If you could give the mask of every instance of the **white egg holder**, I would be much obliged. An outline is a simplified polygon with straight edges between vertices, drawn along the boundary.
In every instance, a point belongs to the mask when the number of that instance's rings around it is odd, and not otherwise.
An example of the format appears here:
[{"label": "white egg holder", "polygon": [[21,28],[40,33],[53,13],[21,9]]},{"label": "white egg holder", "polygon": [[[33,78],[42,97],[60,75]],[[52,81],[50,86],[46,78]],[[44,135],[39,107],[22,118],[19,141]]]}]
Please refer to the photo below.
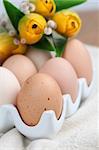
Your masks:
[{"label": "white egg holder", "polygon": [[67,118],[74,114],[78,109],[80,105],[81,101],[89,96],[91,92],[94,87],[95,79],[95,74],[94,77],[89,87],[88,87],[86,79],[83,78],[79,79],[79,89],[78,96],[74,104],[71,97],[69,94],[63,95],[63,108],[61,116],[59,120],[57,120],[56,116],[54,111],[50,110],[51,111],[46,111],[43,113],[39,122],[37,125],[32,127],[25,124],[22,120],[18,112],[17,108],[13,105],[9,104],[10,105],[4,105],[0,106],[0,133],[4,133],[11,129],[15,126],[20,133],[21,133],[28,138],[32,140],[34,139],[45,138],[49,138],[53,136],[53,135],[58,133],[58,132],[61,128],[65,119],[66,118]]}]

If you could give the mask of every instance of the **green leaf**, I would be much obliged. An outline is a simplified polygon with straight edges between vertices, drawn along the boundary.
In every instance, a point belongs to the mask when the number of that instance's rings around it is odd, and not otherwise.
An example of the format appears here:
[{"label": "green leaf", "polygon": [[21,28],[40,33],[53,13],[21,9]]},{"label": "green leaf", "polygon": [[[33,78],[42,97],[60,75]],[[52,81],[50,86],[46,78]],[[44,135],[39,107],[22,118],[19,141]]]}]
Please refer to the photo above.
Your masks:
[{"label": "green leaf", "polygon": [[7,13],[9,17],[12,24],[17,31],[18,31],[18,25],[19,21],[24,15],[21,11],[12,4],[7,0],[3,0],[4,5]]},{"label": "green leaf", "polygon": [[61,56],[65,48],[67,40],[68,40],[68,38],[64,37],[56,32],[54,30],[52,34],[53,41],[56,51],[56,56],[59,57]]},{"label": "green leaf", "polygon": [[55,31],[53,31],[52,35],[48,36],[44,35],[42,39],[37,43],[34,45],[32,46],[35,48],[44,50],[49,51],[54,51],[55,52],[57,57],[60,57],[62,54],[66,44],[67,40],[67,38],[62,36]]},{"label": "green leaf", "polygon": [[55,47],[53,41],[52,36],[48,36],[44,35],[41,40],[37,43],[32,46],[38,49],[41,49],[47,51],[55,51]]},{"label": "green leaf", "polygon": [[54,0],[56,4],[56,11],[59,11],[63,9],[67,9],[74,6],[78,5],[87,1],[88,0]]}]

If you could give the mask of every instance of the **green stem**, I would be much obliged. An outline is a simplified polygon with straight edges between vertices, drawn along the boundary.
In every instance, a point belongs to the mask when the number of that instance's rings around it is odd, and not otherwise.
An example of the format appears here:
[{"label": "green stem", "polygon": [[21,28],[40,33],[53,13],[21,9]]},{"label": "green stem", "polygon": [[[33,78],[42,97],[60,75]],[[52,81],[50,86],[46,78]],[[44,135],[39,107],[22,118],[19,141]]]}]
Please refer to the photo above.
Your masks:
[{"label": "green stem", "polygon": [[54,52],[56,52],[56,57],[61,57],[63,53],[64,50],[59,50]]},{"label": "green stem", "polygon": [[29,0],[30,3],[34,3],[35,5],[36,1],[37,0]]}]

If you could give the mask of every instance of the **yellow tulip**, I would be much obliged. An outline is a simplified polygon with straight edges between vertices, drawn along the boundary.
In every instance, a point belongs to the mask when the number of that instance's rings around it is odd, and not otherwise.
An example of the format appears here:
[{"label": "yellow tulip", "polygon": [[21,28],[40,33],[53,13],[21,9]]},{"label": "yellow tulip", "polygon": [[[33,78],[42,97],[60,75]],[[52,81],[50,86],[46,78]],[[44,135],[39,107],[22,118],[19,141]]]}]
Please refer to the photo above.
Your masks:
[{"label": "yellow tulip", "polygon": [[54,0],[30,0],[30,2],[35,4],[36,6],[36,12],[39,13],[45,17],[49,17],[53,16],[56,10],[56,6]]},{"label": "yellow tulip", "polygon": [[25,54],[26,50],[27,50],[27,46],[22,44],[20,44],[17,49],[13,50],[12,52],[13,56],[15,54]]},{"label": "yellow tulip", "polygon": [[27,46],[22,44],[16,45],[14,43],[14,38],[10,36],[9,35],[7,32],[2,32],[4,33],[0,33],[0,64],[2,64],[4,60],[5,60],[10,56],[16,54],[24,54],[26,51]]},{"label": "yellow tulip", "polygon": [[26,40],[26,44],[34,44],[38,42],[42,37],[44,32],[44,28],[46,27],[46,21],[44,17],[36,13],[32,13],[27,15],[26,15],[20,20],[18,28],[19,32],[19,35],[21,39],[25,39]]},{"label": "yellow tulip", "polygon": [[9,34],[5,32],[1,33],[0,34],[0,64],[11,55],[13,50],[17,48],[18,46],[14,44],[13,39],[13,37],[9,36]]},{"label": "yellow tulip", "polygon": [[61,34],[67,37],[71,37],[74,36],[80,31],[81,27],[81,20],[79,16],[77,16],[79,15],[75,13],[67,10],[62,10],[64,11],[61,11],[57,13],[53,16],[53,20],[56,22],[57,26],[57,27],[56,31]]}]

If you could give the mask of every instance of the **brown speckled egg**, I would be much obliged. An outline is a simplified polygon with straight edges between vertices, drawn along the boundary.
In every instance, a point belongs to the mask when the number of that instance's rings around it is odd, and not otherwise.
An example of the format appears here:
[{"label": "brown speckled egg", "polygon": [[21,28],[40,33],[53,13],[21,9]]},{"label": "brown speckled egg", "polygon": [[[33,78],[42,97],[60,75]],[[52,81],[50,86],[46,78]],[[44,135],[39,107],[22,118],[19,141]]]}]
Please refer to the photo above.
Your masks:
[{"label": "brown speckled egg", "polygon": [[62,94],[70,94],[73,100],[74,103],[78,95],[78,81],[77,76],[73,68],[69,62],[62,58],[53,58],[48,61],[47,62],[40,71],[42,73],[46,73],[50,75],[56,80],[60,87],[62,92]]},{"label": "brown speckled egg", "polygon": [[5,61],[3,65],[3,67],[5,67],[14,73],[19,81],[21,85],[23,84],[25,80],[26,80],[32,75],[36,73],[37,71],[35,66],[30,59],[25,56],[21,55],[15,55],[13,56],[12,56]]},{"label": "brown speckled egg", "polygon": [[38,70],[45,64],[45,62],[51,58],[52,58],[52,57],[49,51],[46,51],[33,48],[31,48],[27,51],[26,56],[31,59],[34,63]]},{"label": "brown speckled egg", "polygon": [[63,102],[62,94],[60,88],[57,83],[53,78],[48,75],[39,73],[38,73],[33,76],[32,76],[26,81],[19,94],[17,98],[17,107],[22,118],[25,123],[30,126],[34,126],[37,125],[40,120],[41,116],[43,112],[49,110],[53,110],[55,112],[57,119],[59,119],[61,115],[62,110]]},{"label": "brown speckled egg", "polygon": [[87,50],[84,46],[83,43],[78,40],[74,39],[70,41],[69,41],[65,49],[63,56],[65,59],[69,61],[75,70],[77,74],[78,78],[86,78],[87,80],[88,86],[91,83],[92,79],[92,74],[93,76],[92,69],[92,65],[90,56]]}]

